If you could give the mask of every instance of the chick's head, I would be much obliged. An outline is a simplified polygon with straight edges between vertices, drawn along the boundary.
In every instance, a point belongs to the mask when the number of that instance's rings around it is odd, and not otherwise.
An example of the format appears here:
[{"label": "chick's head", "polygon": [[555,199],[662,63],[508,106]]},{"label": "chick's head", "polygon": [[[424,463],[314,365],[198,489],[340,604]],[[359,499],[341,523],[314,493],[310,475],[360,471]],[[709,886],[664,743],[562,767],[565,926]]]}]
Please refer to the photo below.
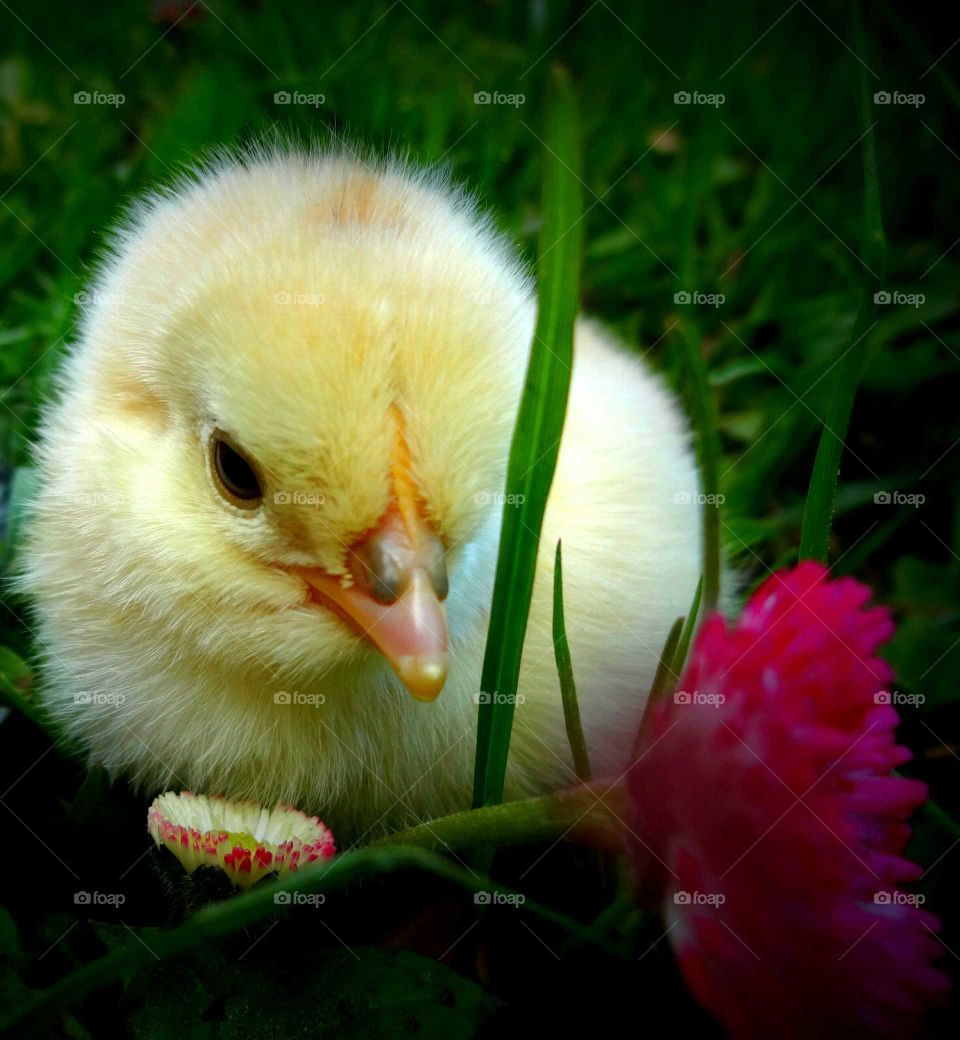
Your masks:
[{"label": "chick's head", "polygon": [[[101,494],[105,509],[77,509],[73,527],[89,566],[90,598],[125,625],[134,617],[155,653],[193,654],[223,670],[259,667],[284,680],[318,676],[346,659],[389,664],[413,694],[428,700],[443,686],[448,648],[455,655],[459,628],[478,618],[488,591],[474,580],[471,565],[481,551],[495,550],[498,512],[489,505],[501,483],[533,323],[529,281],[510,253],[462,196],[399,167],[326,157],[282,155],[220,164],[136,208],[97,284],[68,377],[69,391],[52,415],[43,447],[45,492],[39,500],[38,537],[85,495]],[[44,563],[32,563],[42,586]]]}]

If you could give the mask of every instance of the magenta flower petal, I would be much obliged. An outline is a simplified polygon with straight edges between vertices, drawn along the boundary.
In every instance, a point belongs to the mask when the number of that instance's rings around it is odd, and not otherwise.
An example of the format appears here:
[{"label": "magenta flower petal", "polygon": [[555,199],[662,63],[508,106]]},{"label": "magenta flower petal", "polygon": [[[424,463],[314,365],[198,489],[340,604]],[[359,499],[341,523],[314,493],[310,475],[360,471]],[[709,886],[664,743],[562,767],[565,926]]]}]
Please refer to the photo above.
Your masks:
[{"label": "magenta flower petal", "polygon": [[919,1030],[925,1010],[941,1000],[949,980],[931,965],[942,949],[935,935],[940,922],[900,887],[921,872],[902,855],[910,831],[907,818],[927,798],[925,785],[890,773],[911,756],[896,744],[897,713],[885,695],[893,674],[876,654],[877,646],[892,634],[893,624],[885,608],[867,608],[870,590],[851,579],[829,580],[823,566],[809,561],[772,577],[755,593],[734,627],[715,614],[704,623],[677,693],[650,707],[627,782],[637,831],[644,839],[642,872],[663,892],[669,936],[690,989],[737,1038],[807,1038],[811,1036],[912,1036]]}]

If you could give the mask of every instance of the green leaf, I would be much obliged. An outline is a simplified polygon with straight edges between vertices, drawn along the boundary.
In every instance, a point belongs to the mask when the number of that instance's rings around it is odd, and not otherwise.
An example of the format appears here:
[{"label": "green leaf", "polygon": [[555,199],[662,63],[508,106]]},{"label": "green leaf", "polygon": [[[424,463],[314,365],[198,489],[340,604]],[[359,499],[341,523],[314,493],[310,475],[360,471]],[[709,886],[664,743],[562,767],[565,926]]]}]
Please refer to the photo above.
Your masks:
[{"label": "green leaf", "polygon": [[950,855],[960,840],[960,823],[932,799],[925,803],[916,815],[912,834],[905,856],[925,867],[924,874],[916,883],[919,890],[926,895],[928,903],[941,914],[956,915],[950,911],[955,905],[957,896],[955,878]]},{"label": "green leaf", "polygon": [[34,676],[31,668],[10,647],[0,646],[0,696],[21,713],[43,728],[45,723],[32,695]]},{"label": "green leaf", "polygon": [[0,566],[5,571],[9,570],[11,564],[15,558],[22,536],[27,504],[32,500],[38,479],[35,468],[31,466],[19,466],[14,469],[11,481],[7,509],[6,527],[3,533],[3,545],[0,557]]},{"label": "green leaf", "polygon": [[227,1004],[222,1040],[246,1040],[251,1021],[268,1021],[271,1027],[260,1036],[281,1038],[312,1034],[361,1040],[410,1034],[468,1040],[476,1034],[482,1021],[495,1010],[495,1000],[480,987],[435,960],[409,952],[360,947],[354,950],[335,950],[314,959],[304,970],[292,971],[280,964],[271,973],[249,972],[249,980]]},{"label": "green leaf", "polygon": [[[211,1019],[223,1017],[223,1009],[215,1010],[215,1003],[222,995],[218,992],[212,992],[192,966],[190,957],[182,957],[147,969],[139,975],[132,985],[128,1000],[135,1005],[125,1014],[133,1040],[212,1040],[223,1035],[218,1028],[220,1023]],[[224,987],[236,986],[242,968],[230,965],[228,979],[224,979]],[[257,1018],[257,1036],[267,1036],[270,1025],[263,1014]],[[246,984],[254,985],[257,977],[254,973],[244,973]]]},{"label": "green leaf", "polygon": [[921,706],[927,711],[960,701],[960,686],[957,682],[957,663],[960,659],[960,573],[942,564],[907,556],[898,560],[893,570],[894,586],[890,602],[903,616],[893,637],[884,649],[884,655],[894,667],[897,688],[922,697]]},{"label": "green leaf", "polygon": [[480,847],[501,847],[559,842],[571,834],[579,823],[601,822],[605,814],[604,807],[589,788],[573,788],[549,795],[517,800],[476,809],[465,810],[422,823],[380,839],[376,844],[381,847],[414,846],[436,852],[450,854]]},{"label": "green leaf", "polygon": [[35,675],[31,667],[11,649],[5,646],[0,646],[0,701],[5,701],[40,728],[58,748],[61,753],[68,756],[78,754],[78,749],[62,735],[57,724],[34,694]]},{"label": "green leaf", "polygon": [[0,1006],[9,1006],[31,998],[32,994],[23,983],[20,976],[25,969],[27,960],[21,949],[15,921],[6,908],[0,906]]},{"label": "green leaf", "polygon": [[26,695],[34,683],[34,675],[30,666],[14,651],[10,647],[0,646],[0,682],[15,688],[22,695]]},{"label": "green leaf", "polygon": [[496,1007],[496,1001],[482,987],[434,960],[411,952],[358,947],[324,951],[293,963],[226,963],[214,989],[185,958],[153,967],[138,983],[140,1001],[128,1016],[134,1040],[247,1040],[252,1034],[265,1040],[299,1037],[376,1039],[410,1034],[468,1040]]},{"label": "green leaf", "polygon": [[575,772],[581,782],[588,782],[591,777],[590,763],[582,726],[564,618],[561,541],[558,540],[555,558],[553,616],[553,639],[567,734],[573,759]]},{"label": "green leaf", "polygon": [[20,946],[15,922],[10,914],[4,907],[0,907],[0,959],[20,957]]},{"label": "green leaf", "polygon": [[578,116],[573,85],[566,70],[554,67],[551,71],[546,111],[543,199],[543,226],[540,243],[538,316],[532,349],[509,458],[504,511],[491,614],[481,682],[483,692],[501,695],[483,698],[479,708],[473,802],[475,806],[495,804],[502,799],[522,650],[532,595],[541,527],[558,455],[571,376],[573,331],[578,304],[578,285],[581,254],[579,226],[582,212]]},{"label": "green leaf", "polygon": [[[515,897],[518,893],[474,872],[463,870],[434,853],[416,847],[373,847],[341,853],[330,861],[313,864],[279,880],[261,882],[250,891],[200,909],[174,929],[144,929],[145,942],[115,950],[98,959],[87,962],[45,990],[17,1003],[0,1003],[0,1031],[34,1023],[80,1002],[86,994],[125,979],[137,968],[174,957],[205,943],[277,915],[285,904],[275,899],[279,893],[328,893],[340,891],[374,877],[391,872],[422,870],[471,892],[496,892]],[[567,916],[526,899],[523,909],[575,935],[584,930]]]}]

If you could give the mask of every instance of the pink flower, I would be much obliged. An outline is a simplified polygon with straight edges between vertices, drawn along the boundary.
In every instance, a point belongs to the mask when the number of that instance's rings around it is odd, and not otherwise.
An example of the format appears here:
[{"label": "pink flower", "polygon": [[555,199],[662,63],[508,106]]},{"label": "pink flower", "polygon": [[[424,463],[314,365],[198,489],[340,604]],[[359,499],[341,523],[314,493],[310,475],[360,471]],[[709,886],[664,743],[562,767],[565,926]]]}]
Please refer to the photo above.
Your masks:
[{"label": "pink flower", "polygon": [[168,792],[155,799],[148,812],[148,829],[156,845],[168,847],[190,875],[199,867],[212,867],[221,869],[237,887],[248,888],[267,875],[294,872],[300,866],[333,856],[336,850],[332,833],[320,820],[291,807],[279,806],[271,810],[247,801],[233,802],[221,797],[197,795],[185,790],[180,793]]},{"label": "pink flower", "polygon": [[891,670],[874,652],[894,631],[887,609],[865,607],[871,591],[852,579],[829,580],[824,566],[808,561],[770,578],[754,595],[734,627],[717,614],[706,620],[676,693],[652,705],[639,736],[636,762],[626,780],[637,832],[643,836],[642,873],[662,893],[669,938],[691,991],[738,1039],[915,1035],[928,1005],[939,1003],[949,982],[930,962],[942,951],[935,935],[940,922],[899,886],[920,876],[921,869],[903,857],[910,815],[926,798],[925,784],[890,773],[911,756],[894,741],[898,715],[888,701]]}]

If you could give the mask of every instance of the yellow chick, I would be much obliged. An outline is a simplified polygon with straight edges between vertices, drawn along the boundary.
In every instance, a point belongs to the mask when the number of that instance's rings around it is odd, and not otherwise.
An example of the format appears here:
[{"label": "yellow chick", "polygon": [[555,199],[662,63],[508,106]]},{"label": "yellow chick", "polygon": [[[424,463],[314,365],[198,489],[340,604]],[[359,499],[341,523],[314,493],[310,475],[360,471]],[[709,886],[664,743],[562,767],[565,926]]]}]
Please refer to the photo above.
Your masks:
[{"label": "yellow chick", "polygon": [[[535,321],[534,285],[509,245],[463,193],[423,170],[339,154],[258,150],[217,161],[134,204],[91,290],[78,341],[63,369],[59,397],[46,414],[37,451],[41,483],[29,530],[22,580],[34,599],[51,713],[96,762],[151,792],[173,788],[295,806],[324,815],[341,845],[470,805],[481,666],[498,543],[506,463]],[[564,539],[566,620],[588,747],[607,762],[624,761],[667,629],[688,609],[701,568],[698,482],[682,412],[657,378],[594,323],[579,321],[567,421],[545,523],[506,780],[508,797],[532,795],[573,781],[551,639],[552,572],[555,541]]]}]

